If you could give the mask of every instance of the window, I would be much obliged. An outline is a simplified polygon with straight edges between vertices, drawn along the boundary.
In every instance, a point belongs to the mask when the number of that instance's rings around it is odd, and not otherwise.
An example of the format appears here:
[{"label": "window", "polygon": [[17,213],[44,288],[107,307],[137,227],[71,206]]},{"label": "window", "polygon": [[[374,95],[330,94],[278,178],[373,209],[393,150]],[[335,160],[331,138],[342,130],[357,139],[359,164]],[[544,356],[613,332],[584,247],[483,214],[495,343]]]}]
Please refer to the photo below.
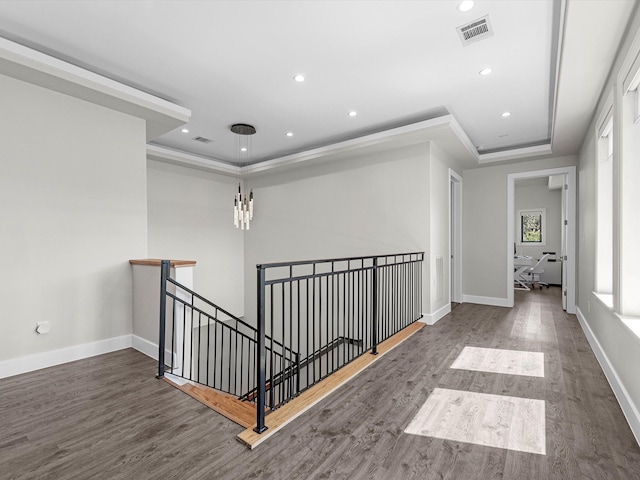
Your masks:
[{"label": "window", "polygon": [[640,237],[640,215],[638,215],[640,172],[640,99],[639,93],[640,79],[640,43],[630,53],[628,70],[623,69],[624,75],[621,79],[622,87],[621,111],[619,117],[619,134],[617,158],[618,164],[618,195],[617,224],[618,268],[618,289],[619,301],[617,311],[624,316],[638,319],[640,315],[640,276],[638,272],[640,268],[640,250],[637,245]]},{"label": "window", "polygon": [[597,141],[597,175],[596,220],[597,224],[596,243],[596,291],[601,294],[612,294],[613,290],[613,170],[613,111],[610,107],[599,125]]},{"label": "window", "polygon": [[545,245],[546,226],[545,221],[546,213],[546,209],[542,208],[523,210],[518,211],[518,216],[519,220],[518,225],[518,244],[523,245]]}]

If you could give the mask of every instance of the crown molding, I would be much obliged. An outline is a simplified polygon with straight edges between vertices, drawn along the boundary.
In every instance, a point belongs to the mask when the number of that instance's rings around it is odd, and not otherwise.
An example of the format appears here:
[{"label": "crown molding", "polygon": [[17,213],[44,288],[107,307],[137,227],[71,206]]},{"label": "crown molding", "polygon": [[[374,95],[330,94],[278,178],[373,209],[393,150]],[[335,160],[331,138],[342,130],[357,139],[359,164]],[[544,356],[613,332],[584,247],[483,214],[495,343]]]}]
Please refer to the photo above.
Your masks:
[{"label": "crown molding", "polygon": [[0,74],[4,75],[61,93],[146,120],[146,137],[148,141],[189,122],[192,112],[188,109],[142,91],[22,45],[0,37]]}]

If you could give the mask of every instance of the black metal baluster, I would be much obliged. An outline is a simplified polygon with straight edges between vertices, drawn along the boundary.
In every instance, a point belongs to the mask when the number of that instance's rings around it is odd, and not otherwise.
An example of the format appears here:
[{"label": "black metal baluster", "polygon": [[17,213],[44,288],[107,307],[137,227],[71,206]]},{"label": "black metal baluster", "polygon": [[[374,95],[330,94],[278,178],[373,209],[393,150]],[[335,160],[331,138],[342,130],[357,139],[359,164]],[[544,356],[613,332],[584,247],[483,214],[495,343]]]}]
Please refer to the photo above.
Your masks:
[{"label": "black metal baluster", "polygon": [[298,280],[296,281],[297,293],[297,300],[296,304],[297,308],[297,316],[296,320],[297,328],[297,350],[296,348],[297,356],[297,382],[296,393],[300,393],[300,359],[301,341],[300,337],[301,333],[300,316],[300,303],[301,299],[300,292],[300,281]]},{"label": "black metal baluster", "polygon": [[313,352],[310,353],[309,342],[312,337],[309,333],[310,310],[311,300],[309,289],[309,280],[307,277],[306,282],[306,305],[307,309],[306,322],[306,343],[307,347],[306,352],[307,357],[306,370],[307,381],[305,387],[308,387],[310,384],[310,373],[311,361],[313,360],[312,356]]},{"label": "black metal baluster", "polygon": [[[343,304],[342,320],[340,323],[342,336],[346,336],[346,328],[348,305],[347,288],[348,280],[347,273],[343,273],[342,286],[343,284],[343,296],[342,294]],[[344,350],[344,346],[342,346],[343,355],[341,360],[339,357],[339,364],[343,366],[345,357]],[[340,347],[337,348],[340,350]]]},{"label": "black metal baluster", "polygon": [[[201,323],[202,317],[201,312],[198,312],[198,337],[197,360],[197,372],[196,376],[198,384],[199,383],[201,383],[200,379],[201,361],[200,349],[201,343]],[[193,309],[192,311],[192,322],[193,320]]]},{"label": "black metal baluster", "polygon": [[[185,361],[185,355],[186,329],[186,320],[185,311],[186,309],[183,303],[182,314],[182,364],[181,362],[182,368],[182,376],[185,378],[189,378],[186,376]],[[174,302],[174,311],[175,309],[175,300]]]},{"label": "black metal baluster", "polygon": [[[206,385],[210,385],[209,373],[210,359],[210,327],[212,322],[208,318],[207,323],[207,336],[206,359]],[[217,310],[216,308],[214,319],[214,326],[217,321]]]},{"label": "black metal baluster", "polygon": [[[289,311],[290,313],[289,318],[290,322],[289,326],[290,352],[291,364],[293,363],[293,348],[294,344],[293,337],[293,284],[292,276],[293,277],[291,266],[290,275],[290,279],[288,283],[289,287]],[[289,369],[290,371],[289,380],[289,398],[292,398],[294,396],[293,385],[293,366],[292,364]]]},{"label": "black metal baluster", "polygon": [[373,295],[372,304],[372,324],[371,328],[372,334],[372,354],[377,355],[378,333],[378,259],[377,257],[373,259],[372,282],[372,291]]},{"label": "black metal baluster", "polygon": [[270,330],[269,328],[270,336],[270,376],[269,384],[270,382],[269,395],[270,399],[269,406],[270,408],[274,408],[275,404],[275,387],[274,382],[275,378],[274,359],[275,352],[274,351],[274,311],[273,292],[274,286],[270,284],[269,288],[270,300]]}]

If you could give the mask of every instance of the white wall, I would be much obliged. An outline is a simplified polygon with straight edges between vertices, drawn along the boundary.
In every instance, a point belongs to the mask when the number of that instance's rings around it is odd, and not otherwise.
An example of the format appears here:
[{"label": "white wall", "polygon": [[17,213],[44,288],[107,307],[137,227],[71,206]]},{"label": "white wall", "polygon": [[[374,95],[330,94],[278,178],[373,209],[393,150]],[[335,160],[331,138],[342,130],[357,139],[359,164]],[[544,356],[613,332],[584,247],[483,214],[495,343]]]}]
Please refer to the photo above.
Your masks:
[{"label": "white wall", "polygon": [[505,300],[507,296],[507,288],[513,288],[506,285],[506,261],[507,251],[513,250],[513,245],[507,245],[507,174],[547,169],[575,165],[578,160],[575,156],[553,158],[520,162],[511,164],[491,166],[464,171],[463,204],[463,293],[466,297],[481,297],[487,299]]},{"label": "white wall", "polygon": [[[429,144],[423,144],[394,151],[331,162],[251,179],[247,182],[254,189],[256,208],[251,230],[245,234],[245,312],[248,319],[256,319],[256,264],[272,262],[397,253],[429,250]],[[423,308],[428,308],[426,293],[428,282],[424,281]]]},{"label": "white wall", "polygon": [[193,260],[197,262],[193,275],[194,290],[233,314],[242,317],[244,310],[243,300],[244,292],[244,236],[242,231],[235,228],[232,219],[234,194],[237,190],[238,179],[200,170],[148,160],[147,174],[148,188],[148,256],[154,258]]},{"label": "white wall", "polygon": [[[449,209],[450,195],[450,178],[449,167],[461,176],[462,170],[454,161],[446,156],[436,145],[432,144],[431,152],[429,193],[430,199],[430,240],[429,261],[430,295],[428,313],[434,313],[444,308],[450,309],[450,250],[450,213]],[[439,257],[443,260],[443,273],[442,284],[439,288],[436,267],[436,261]]]},{"label": "white wall", "polygon": [[[145,122],[139,119],[0,75],[0,250],[2,257],[2,274],[0,278],[0,302],[3,310],[0,319],[0,361],[22,357],[131,334],[132,312],[131,268],[127,260],[146,256],[146,189]],[[36,322],[45,320],[51,323],[51,333],[42,336],[35,333]]]},{"label": "white wall", "polygon": [[[596,146],[595,123],[613,86],[624,59],[634,38],[640,31],[640,13],[636,10],[630,29],[625,38],[606,85],[579,154],[578,175],[579,186],[578,209],[578,316],[609,381],[638,440],[640,441],[640,378],[637,373],[640,364],[640,338],[630,330],[616,313],[601,302],[593,293],[595,289],[596,215]],[[614,109],[620,110],[621,104],[619,96],[614,104]],[[619,212],[614,209],[614,220],[618,217]],[[637,216],[637,209],[632,213]]]}]

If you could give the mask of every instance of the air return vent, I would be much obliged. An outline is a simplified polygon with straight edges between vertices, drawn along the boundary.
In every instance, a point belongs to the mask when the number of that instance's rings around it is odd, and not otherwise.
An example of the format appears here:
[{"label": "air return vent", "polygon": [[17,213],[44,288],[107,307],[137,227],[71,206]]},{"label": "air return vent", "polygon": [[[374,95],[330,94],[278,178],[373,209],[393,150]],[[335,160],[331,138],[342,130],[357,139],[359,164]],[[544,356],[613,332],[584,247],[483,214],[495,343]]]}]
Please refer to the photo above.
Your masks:
[{"label": "air return vent", "polygon": [[212,143],[212,140],[199,136],[197,136],[192,139],[194,140],[203,143],[207,144]]},{"label": "air return vent", "polygon": [[462,42],[463,46],[466,46],[493,36],[493,29],[490,22],[489,16],[487,15],[462,26],[458,26],[456,29],[459,36]]}]

